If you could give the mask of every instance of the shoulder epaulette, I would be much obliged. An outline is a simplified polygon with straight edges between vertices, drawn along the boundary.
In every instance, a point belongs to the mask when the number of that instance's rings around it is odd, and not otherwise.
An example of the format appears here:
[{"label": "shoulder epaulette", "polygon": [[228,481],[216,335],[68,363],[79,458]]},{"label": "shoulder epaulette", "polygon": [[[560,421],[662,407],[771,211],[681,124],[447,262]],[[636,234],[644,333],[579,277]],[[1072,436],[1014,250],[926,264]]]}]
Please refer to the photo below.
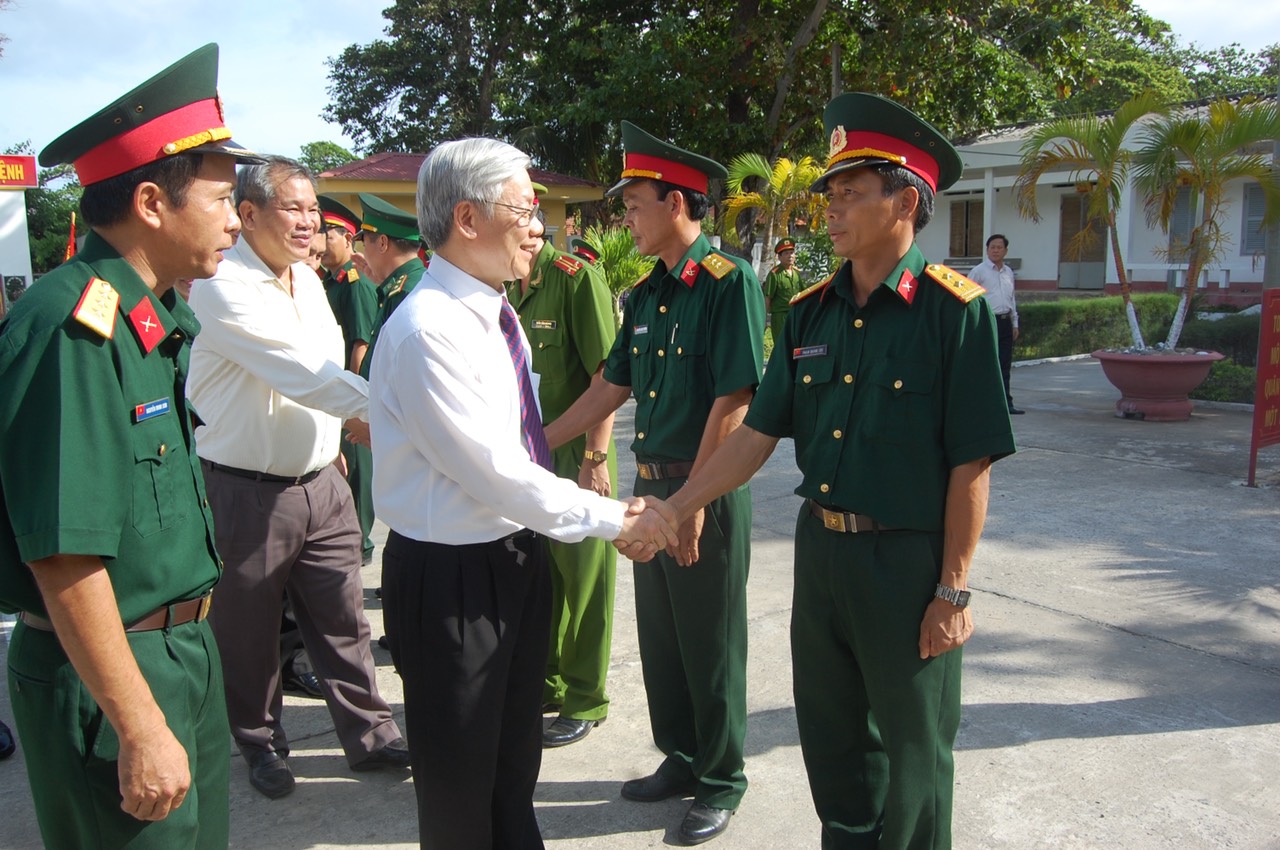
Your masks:
[{"label": "shoulder epaulette", "polygon": [[557,256],[552,264],[570,276],[575,275],[582,267],[584,263],[569,255],[562,254]]},{"label": "shoulder epaulette", "polygon": [[791,298],[788,303],[792,306],[805,298],[825,288],[833,279],[835,275],[834,273],[824,280],[812,285],[801,291]]},{"label": "shoulder epaulette", "polygon": [[716,253],[708,253],[701,262],[701,265],[717,280],[721,279],[737,267],[734,263],[726,258]]},{"label": "shoulder epaulette", "polygon": [[938,264],[931,264],[925,267],[925,271],[928,277],[941,285],[955,297],[964,303],[968,303],[986,292],[984,288],[967,277],[944,265]]},{"label": "shoulder epaulette", "polygon": [[650,273],[646,273],[639,278],[635,283],[631,285],[631,289],[637,287],[645,282],[650,277]]},{"label": "shoulder epaulette", "polygon": [[360,276],[357,270],[353,268],[347,274],[347,281],[350,283],[354,283],[360,280]]},{"label": "shoulder epaulette", "polygon": [[400,275],[389,289],[387,293],[388,297],[399,293],[403,288],[407,280],[408,276],[407,274],[403,275]]},{"label": "shoulder epaulette", "polygon": [[120,297],[119,293],[106,281],[96,277],[91,277],[73,313],[75,320],[109,340],[113,337],[114,328]]}]

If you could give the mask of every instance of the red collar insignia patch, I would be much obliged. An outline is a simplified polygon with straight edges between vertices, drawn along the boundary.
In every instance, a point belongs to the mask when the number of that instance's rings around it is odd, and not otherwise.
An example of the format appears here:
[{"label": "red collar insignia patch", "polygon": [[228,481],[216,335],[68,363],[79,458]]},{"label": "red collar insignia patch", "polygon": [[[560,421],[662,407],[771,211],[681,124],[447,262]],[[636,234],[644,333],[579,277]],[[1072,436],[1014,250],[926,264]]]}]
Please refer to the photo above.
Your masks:
[{"label": "red collar insignia patch", "polygon": [[688,259],[679,276],[680,278],[687,286],[692,287],[698,275],[699,264],[692,259]]},{"label": "red collar insignia patch", "polygon": [[149,298],[145,297],[128,313],[128,320],[145,353],[149,354],[166,336],[166,332]]},{"label": "red collar insignia patch", "polygon": [[914,299],[918,285],[918,281],[909,269],[904,269],[896,288],[896,292],[910,305]]}]

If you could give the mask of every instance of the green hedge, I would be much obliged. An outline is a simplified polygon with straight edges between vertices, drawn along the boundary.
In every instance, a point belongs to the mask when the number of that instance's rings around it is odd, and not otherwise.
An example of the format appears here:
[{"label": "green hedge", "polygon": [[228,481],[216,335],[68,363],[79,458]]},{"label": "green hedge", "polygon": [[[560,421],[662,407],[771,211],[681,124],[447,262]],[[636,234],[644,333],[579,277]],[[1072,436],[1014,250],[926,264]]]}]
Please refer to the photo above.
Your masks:
[{"label": "green hedge", "polygon": [[[1126,348],[1132,343],[1121,297],[1104,297],[1031,302],[1018,305],[1020,335],[1014,346],[1014,360],[1036,359],[1087,353],[1100,348]],[[1138,294],[1133,299],[1143,334],[1149,345],[1165,338],[1178,302],[1177,294]]]},{"label": "green hedge", "polygon": [[1224,359],[1213,364],[1207,380],[1189,394],[1191,398],[1213,401],[1245,403],[1250,404],[1254,403],[1257,378],[1256,368],[1250,366],[1240,365],[1229,359]]},{"label": "green hedge", "polygon": [[1233,315],[1215,321],[1197,320],[1186,323],[1178,346],[1219,352],[1225,355],[1241,367],[1255,367],[1258,347],[1261,316],[1256,314],[1247,316]]}]

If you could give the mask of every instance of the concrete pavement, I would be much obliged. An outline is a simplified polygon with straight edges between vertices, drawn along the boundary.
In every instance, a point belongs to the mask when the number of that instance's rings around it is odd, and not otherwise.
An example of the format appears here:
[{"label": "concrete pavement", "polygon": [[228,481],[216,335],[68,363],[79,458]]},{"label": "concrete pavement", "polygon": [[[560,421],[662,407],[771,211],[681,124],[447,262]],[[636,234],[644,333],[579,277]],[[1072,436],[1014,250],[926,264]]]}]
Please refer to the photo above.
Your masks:
[{"label": "concrete pavement", "polygon": [[[1013,374],[1015,399],[1028,413],[1014,419],[1020,453],[995,465],[989,521],[971,575],[977,631],[965,651],[964,715],[957,748],[954,846],[974,850],[1280,848],[1280,446],[1261,452],[1258,490],[1245,487],[1251,417],[1245,410],[1201,405],[1187,423],[1144,423],[1113,418],[1115,394],[1091,359],[1018,367]],[[750,585],[748,796],[717,848],[817,848],[819,842],[798,745],[791,695],[788,630],[796,471],[788,440],[755,479],[754,549]],[[548,848],[642,848],[672,844],[687,803],[636,804],[617,796],[620,782],[650,772],[661,759],[650,740],[635,632],[631,570],[625,561],[619,570],[609,720],[579,744],[545,753],[536,802]],[[416,848],[413,788],[405,776],[355,774],[347,770],[322,703],[290,697],[285,712],[299,788],[285,800],[269,801],[250,789],[242,760],[232,765],[232,846],[238,848]],[[0,763],[0,848],[34,848],[39,843],[20,756]],[[376,649],[382,691],[399,711],[401,691],[386,654]],[[370,619],[380,634],[376,564],[364,574]],[[6,688],[0,683],[0,718],[12,720]],[[629,443],[630,418],[618,421],[619,445]]]}]

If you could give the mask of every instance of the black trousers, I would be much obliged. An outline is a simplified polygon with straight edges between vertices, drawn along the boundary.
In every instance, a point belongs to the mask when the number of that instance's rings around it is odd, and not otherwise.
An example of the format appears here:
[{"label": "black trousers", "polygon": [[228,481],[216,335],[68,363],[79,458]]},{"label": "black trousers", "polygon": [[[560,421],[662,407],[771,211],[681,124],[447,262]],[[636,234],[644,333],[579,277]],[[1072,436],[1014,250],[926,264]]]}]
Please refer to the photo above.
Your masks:
[{"label": "black trousers", "polygon": [[1009,407],[1013,407],[1010,385],[1010,375],[1012,358],[1013,336],[1013,327],[1011,315],[996,316],[998,354],[1007,400]]},{"label": "black trousers", "polygon": [[415,541],[391,531],[383,556],[384,622],[393,661],[404,682],[405,711],[422,850],[522,850],[544,848],[534,812],[533,795],[542,756],[541,702],[551,615],[551,585],[544,538],[526,530],[492,542],[457,546]]}]

